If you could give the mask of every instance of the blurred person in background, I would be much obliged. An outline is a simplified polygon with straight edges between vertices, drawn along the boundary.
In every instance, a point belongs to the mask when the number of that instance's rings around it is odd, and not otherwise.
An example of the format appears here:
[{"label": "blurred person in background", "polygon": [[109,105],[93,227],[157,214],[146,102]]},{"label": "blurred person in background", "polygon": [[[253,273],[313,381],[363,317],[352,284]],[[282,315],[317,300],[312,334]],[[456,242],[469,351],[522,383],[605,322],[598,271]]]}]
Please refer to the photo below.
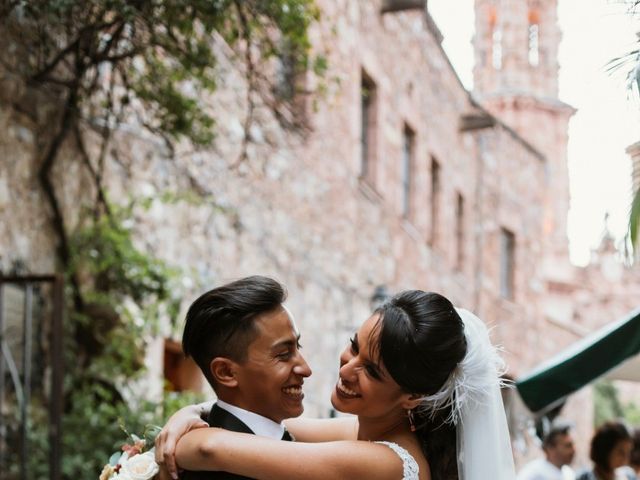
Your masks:
[{"label": "blurred person in background", "polygon": [[518,475],[516,480],[569,480],[575,478],[570,466],[575,455],[575,449],[574,442],[571,432],[571,425],[567,424],[558,424],[553,426],[549,432],[543,437],[542,448],[546,457],[537,459],[525,465]]},{"label": "blurred person in background", "polygon": [[577,477],[577,480],[628,480],[628,477],[619,469],[629,464],[630,456],[633,446],[632,434],[628,427],[623,423],[618,421],[612,421],[604,424],[597,429],[591,441],[590,452],[590,457],[593,462],[592,469],[584,472]]},{"label": "blurred person in background", "polygon": [[636,428],[633,434],[633,447],[630,455],[629,466],[619,468],[620,472],[624,474],[628,480],[640,480],[640,428]]}]

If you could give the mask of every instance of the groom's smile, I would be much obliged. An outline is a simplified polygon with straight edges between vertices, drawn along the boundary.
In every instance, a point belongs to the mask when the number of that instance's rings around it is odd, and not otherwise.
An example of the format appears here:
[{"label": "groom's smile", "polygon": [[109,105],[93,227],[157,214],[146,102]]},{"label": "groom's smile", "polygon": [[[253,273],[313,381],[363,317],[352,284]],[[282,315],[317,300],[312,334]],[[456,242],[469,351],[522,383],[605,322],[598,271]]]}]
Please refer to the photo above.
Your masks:
[{"label": "groom's smile", "polygon": [[298,385],[300,386],[289,386],[282,389],[282,391],[293,399],[297,400],[301,400],[305,397],[302,391],[302,384]]}]

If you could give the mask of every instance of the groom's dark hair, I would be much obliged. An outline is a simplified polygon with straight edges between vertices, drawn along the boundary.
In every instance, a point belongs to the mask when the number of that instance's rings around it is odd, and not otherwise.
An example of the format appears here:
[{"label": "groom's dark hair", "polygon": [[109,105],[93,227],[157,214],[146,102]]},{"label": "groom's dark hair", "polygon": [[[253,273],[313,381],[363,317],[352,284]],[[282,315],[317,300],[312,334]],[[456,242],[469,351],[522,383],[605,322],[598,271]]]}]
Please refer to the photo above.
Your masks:
[{"label": "groom's dark hair", "polygon": [[182,341],[182,347],[186,356],[191,356],[201,369],[211,386],[215,388],[215,383],[208,366],[215,357],[224,357],[239,362],[246,360],[248,347],[254,341],[258,334],[254,321],[261,315],[273,311],[285,301],[287,293],[283,285],[271,278],[262,276],[250,276],[213,289],[200,296],[189,308],[186,318]]}]

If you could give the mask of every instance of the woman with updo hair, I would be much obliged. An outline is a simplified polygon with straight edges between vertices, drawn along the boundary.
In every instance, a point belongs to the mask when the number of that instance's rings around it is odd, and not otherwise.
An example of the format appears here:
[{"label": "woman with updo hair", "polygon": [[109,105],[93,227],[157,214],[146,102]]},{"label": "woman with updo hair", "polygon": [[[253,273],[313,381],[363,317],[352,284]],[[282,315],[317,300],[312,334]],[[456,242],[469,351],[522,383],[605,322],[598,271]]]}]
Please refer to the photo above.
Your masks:
[{"label": "woman with updo hair", "polygon": [[324,420],[292,419],[283,422],[296,441],[287,442],[213,428],[188,429],[195,424],[194,417],[212,408],[210,403],[184,408],[172,416],[156,441],[156,457],[159,463],[165,463],[172,474],[174,454],[178,466],[190,470],[224,471],[245,477],[265,480],[289,478],[303,479],[458,480],[512,480],[515,476],[500,387],[501,361],[489,339],[486,327],[476,316],[465,310],[457,309],[443,295],[417,290],[400,292],[379,308],[361,325],[340,356],[337,383],[330,396],[334,409],[352,416]]},{"label": "woman with updo hair", "polygon": [[613,421],[602,424],[596,431],[591,441],[590,450],[590,458],[593,463],[592,469],[581,474],[577,478],[577,480],[626,480],[627,476],[616,470],[629,464],[630,455],[633,445],[632,435],[629,429],[624,423],[616,421]]}]

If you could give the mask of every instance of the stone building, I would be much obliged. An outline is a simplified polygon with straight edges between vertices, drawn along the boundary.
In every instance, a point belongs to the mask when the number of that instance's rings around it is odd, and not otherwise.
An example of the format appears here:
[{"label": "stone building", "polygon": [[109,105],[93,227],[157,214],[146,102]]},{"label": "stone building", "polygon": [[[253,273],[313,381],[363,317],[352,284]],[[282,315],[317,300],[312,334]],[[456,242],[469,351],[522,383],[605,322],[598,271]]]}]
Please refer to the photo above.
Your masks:
[{"label": "stone building", "polygon": [[[185,271],[185,304],[203,290],[235,278],[256,273],[271,275],[288,285],[290,307],[298,321],[307,358],[314,371],[306,389],[307,414],[330,415],[329,393],[335,382],[339,355],[353,329],[368,316],[376,287],[383,285],[390,291],[417,288],[442,292],[457,304],[471,309],[493,327],[494,340],[504,346],[510,376],[515,378],[591,330],[630,310],[640,283],[637,270],[606,260],[611,251],[599,253],[599,262],[582,270],[569,263],[566,233],[568,203],[567,124],[574,110],[557,98],[557,51],[560,38],[556,15],[556,0],[520,1],[476,0],[475,92],[465,90],[441,46],[442,36],[426,8],[380,9],[384,6],[406,3],[424,7],[426,2],[317,0],[323,16],[311,29],[314,48],[328,52],[327,93],[302,105],[309,127],[303,132],[284,129],[267,106],[256,98],[255,119],[245,132],[246,82],[230,51],[220,67],[222,75],[218,92],[209,101],[218,123],[217,138],[210,150],[194,152],[184,145],[172,161],[160,142],[132,123],[119,130],[107,156],[105,181],[113,198],[126,199],[133,193],[150,197],[196,188],[210,199],[203,203],[153,201],[149,210],[137,214],[135,230],[141,245]],[[17,87],[0,91],[0,244],[4,270],[19,262],[35,273],[54,270],[53,242],[42,192],[38,187],[32,158],[39,147],[30,118],[8,106],[26,93]],[[149,395],[158,395],[164,373],[187,387],[203,383],[180,359],[175,333],[154,340],[148,354],[150,373]],[[568,401],[565,415],[577,422],[582,456],[591,430],[591,398],[588,389]],[[73,212],[92,188],[81,169],[76,170],[74,183],[64,185],[63,208]],[[524,425],[514,420],[517,459],[537,453],[522,432]],[[249,141],[244,159],[236,165],[245,139]],[[73,145],[66,145],[66,156],[76,155]],[[70,161],[59,168],[79,168]]]}]

